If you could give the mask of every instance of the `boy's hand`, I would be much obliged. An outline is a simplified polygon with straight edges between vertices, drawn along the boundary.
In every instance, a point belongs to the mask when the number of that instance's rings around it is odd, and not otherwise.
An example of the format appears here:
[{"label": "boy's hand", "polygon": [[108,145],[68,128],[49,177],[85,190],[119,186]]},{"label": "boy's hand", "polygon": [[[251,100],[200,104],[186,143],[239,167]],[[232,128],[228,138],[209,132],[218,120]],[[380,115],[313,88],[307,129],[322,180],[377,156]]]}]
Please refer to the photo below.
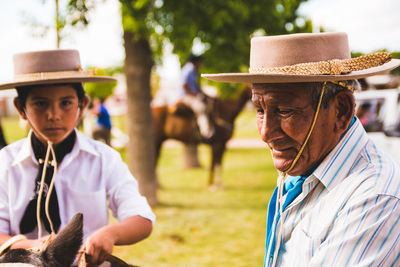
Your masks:
[{"label": "boy's hand", "polygon": [[97,266],[104,262],[106,258],[106,256],[112,253],[113,247],[115,243],[115,238],[113,234],[109,231],[108,231],[107,227],[103,227],[90,236],[87,240],[84,245],[85,249],[86,259],[88,266]]},{"label": "boy's hand", "polygon": [[86,257],[86,262],[88,267],[96,266],[105,261],[106,257],[112,253],[113,247],[115,245],[126,245],[135,243],[147,237],[151,233],[152,227],[152,222],[149,220],[138,215],[130,217],[121,222],[103,227],[88,237],[84,245],[84,249]]}]

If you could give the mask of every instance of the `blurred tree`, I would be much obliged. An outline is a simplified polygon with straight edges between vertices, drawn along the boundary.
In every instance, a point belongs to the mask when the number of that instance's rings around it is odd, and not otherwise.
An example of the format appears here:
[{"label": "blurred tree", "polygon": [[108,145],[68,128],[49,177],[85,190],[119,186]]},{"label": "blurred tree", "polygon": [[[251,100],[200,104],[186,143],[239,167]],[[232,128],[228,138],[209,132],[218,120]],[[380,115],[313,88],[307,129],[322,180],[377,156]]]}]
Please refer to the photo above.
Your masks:
[{"label": "blurred tree", "polygon": [[[311,21],[297,15],[296,11],[304,0],[237,0],[233,1],[217,0],[190,0],[184,1],[174,0],[156,1],[163,4],[159,8],[163,12],[155,12],[156,23],[161,26],[161,34],[170,40],[174,47],[173,52],[178,55],[182,64],[188,57],[194,44],[203,49],[205,61],[202,69],[202,73],[231,72],[248,72],[250,38],[259,35],[271,35],[300,32],[312,32],[312,26]],[[219,90],[222,95],[228,94],[239,87],[235,84],[229,84],[213,83]]]},{"label": "blurred tree", "polygon": [[[391,74],[395,75],[399,75],[400,77],[400,67],[397,68],[391,71]],[[393,58],[400,59],[400,52],[392,52],[392,54]]]},{"label": "blurred tree", "polygon": [[[246,71],[248,67],[249,41],[253,34],[278,34],[313,30],[310,21],[297,16],[296,11],[300,4],[307,0],[238,0],[234,1],[218,0],[167,0],[120,0],[122,8],[125,48],[126,54],[125,69],[127,78],[128,94],[128,110],[130,121],[130,137],[137,140],[136,145],[133,141],[128,152],[132,159],[131,163],[134,171],[138,165],[143,164],[143,168],[151,168],[155,162],[149,158],[153,149],[150,105],[150,75],[154,62],[160,62],[164,45],[169,40],[174,47],[174,51],[179,57],[182,63],[193,51],[193,45],[200,46],[205,58],[205,64],[203,70],[210,72]],[[147,181],[156,182],[150,170],[141,172],[147,174]],[[152,149],[145,159],[142,153],[146,149]],[[218,84],[218,87],[235,87],[228,84]],[[155,188],[148,184],[148,189]]]},{"label": "blurred tree", "polygon": [[[174,51],[183,63],[191,52],[204,53],[205,59],[204,72],[230,72],[247,71],[248,66],[249,42],[252,35],[268,35],[299,32],[310,32],[312,28],[311,22],[298,16],[296,12],[301,3],[307,0],[237,0],[233,1],[219,0],[167,0],[120,0],[124,33],[124,43],[126,55],[125,64],[125,71],[127,83],[128,123],[128,129],[130,140],[128,147],[128,163],[140,184],[141,191],[152,205],[157,203],[156,189],[157,183],[155,171],[153,135],[150,105],[151,96],[150,82],[151,72],[155,62],[160,62],[164,45],[169,40],[174,47]],[[90,0],[69,0],[68,7],[70,12],[75,11],[79,14],[77,21],[88,22],[85,8]],[[224,92],[226,88],[233,89],[236,85],[224,84],[216,84]]]},{"label": "blurred tree", "polygon": [[[90,83],[84,84],[84,88],[86,93],[90,96],[91,99],[97,98],[101,99],[105,99],[112,95],[117,84],[116,80],[115,82],[103,83]],[[88,68],[95,71],[96,75],[100,75],[113,76],[115,72],[115,68],[98,69],[100,68]]]},{"label": "blurred tree", "polygon": [[[86,15],[88,12],[94,8],[94,3],[99,1],[93,0],[49,0],[54,2],[54,6],[55,14],[54,21],[52,25],[48,25],[44,23],[39,21],[29,13],[25,13],[23,17],[25,21],[24,22],[30,29],[32,36],[43,37],[48,34],[50,29],[54,29],[56,33],[56,47],[60,49],[60,44],[63,38],[69,35],[68,30],[74,29],[78,27],[83,28],[87,26],[89,22]],[[47,0],[40,0],[43,4],[47,2]],[[62,6],[66,6],[66,8],[60,8],[60,2]]]}]

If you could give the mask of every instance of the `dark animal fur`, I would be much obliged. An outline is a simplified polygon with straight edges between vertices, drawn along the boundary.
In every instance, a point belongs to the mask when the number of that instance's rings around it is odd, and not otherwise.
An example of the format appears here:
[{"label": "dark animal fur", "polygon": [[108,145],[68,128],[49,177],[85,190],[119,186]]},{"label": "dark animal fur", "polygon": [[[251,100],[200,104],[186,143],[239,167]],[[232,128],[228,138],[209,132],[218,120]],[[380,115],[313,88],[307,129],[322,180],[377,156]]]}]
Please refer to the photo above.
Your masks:
[{"label": "dark animal fur", "polygon": [[82,224],[83,226],[83,214],[77,213],[70,222],[56,237],[48,246],[45,250],[39,253],[31,252],[24,249],[14,249],[7,252],[2,256],[0,258],[0,263],[25,263],[40,267],[49,267],[51,266],[68,267],[72,265],[77,254],[81,246],[83,237]]}]

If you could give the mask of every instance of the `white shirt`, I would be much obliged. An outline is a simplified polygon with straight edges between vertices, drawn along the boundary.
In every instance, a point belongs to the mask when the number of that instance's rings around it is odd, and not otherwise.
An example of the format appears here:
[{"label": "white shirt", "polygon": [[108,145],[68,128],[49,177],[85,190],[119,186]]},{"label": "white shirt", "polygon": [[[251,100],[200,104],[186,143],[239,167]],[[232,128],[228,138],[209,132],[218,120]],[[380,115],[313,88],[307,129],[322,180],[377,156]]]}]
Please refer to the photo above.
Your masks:
[{"label": "white shirt", "polygon": [[[127,166],[122,160],[118,152],[106,145],[82,135],[75,130],[77,137],[72,151],[65,156],[58,168],[55,180],[55,187],[58,199],[61,223],[61,230],[77,212],[83,213],[84,219],[83,229],[84,233],[84,239],[101,227],[109,224],[108,206],[114,215],[120,222],[136,214],[155,222],[155,216],[147,202],[146,198],[140,195],[137,182],[131,174]],[[20,140],[2,149],[0,155],[0,232],[12,235],[20,234],[19,223],[30,200],[34,193],[34,185],[38,170],[38,163],[32,151],[30,133],[28,138]],[[26,235],[31,238],[37,238],[37,229],[33,232]]]},{"label": "white shirt", "polygon": [[[302,193],[283,211],[284,227],[282,242],[275,242],[280,246],[276,266],[400,266],[400,177],[399,166],[389,157],[381,152],[368,137],[358,119],[333,150],[328,155],[313,173],[304,181]],[[277,224],[277,233],[279,230],[280,220]]]}]

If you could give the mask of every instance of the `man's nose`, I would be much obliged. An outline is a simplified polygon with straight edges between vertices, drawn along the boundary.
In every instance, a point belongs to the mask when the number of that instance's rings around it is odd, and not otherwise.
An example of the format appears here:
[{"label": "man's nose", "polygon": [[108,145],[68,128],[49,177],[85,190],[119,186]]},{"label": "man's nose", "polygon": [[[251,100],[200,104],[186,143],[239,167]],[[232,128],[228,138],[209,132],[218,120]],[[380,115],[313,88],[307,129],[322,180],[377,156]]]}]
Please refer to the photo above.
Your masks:
[{"label": "man's nose", "polygon": [[280,126],[279,121],[274,115],[268,114],[268,112],[265,112],[263,116],[262,122],[260,126],[260,131],[261,139],[265,142],[270,142],[279,137],[279,130]]}]

